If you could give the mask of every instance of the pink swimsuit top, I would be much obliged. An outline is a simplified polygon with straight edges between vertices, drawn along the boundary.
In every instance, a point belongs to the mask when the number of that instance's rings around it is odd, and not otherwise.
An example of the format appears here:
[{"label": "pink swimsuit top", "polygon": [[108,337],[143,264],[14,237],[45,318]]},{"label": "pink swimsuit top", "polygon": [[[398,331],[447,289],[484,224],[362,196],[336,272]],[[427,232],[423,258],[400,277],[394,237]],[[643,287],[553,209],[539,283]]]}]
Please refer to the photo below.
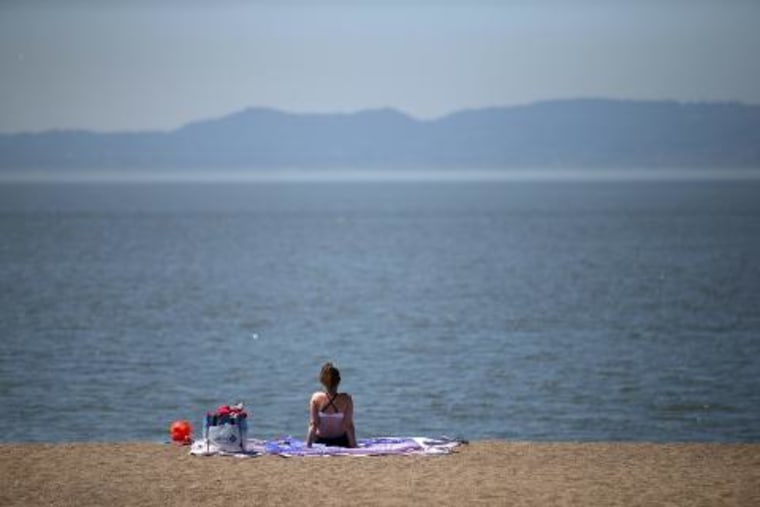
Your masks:
[{"label": "pink swimsuit top", "polygon": [[[337,407],[334,402],[338,395],[336,393],[336,396],[332,398],[328,397],[328,402],[326,406],[322,407],[318,413],[319,417],[319,422],[318,433],[323,436],[334,435],[338,435],[343,433],[342,426],[344,416],[344,412],[339,412]],[[326,412],[325,410],[330,407],[331,405],[334,411],[335,412]]]}]

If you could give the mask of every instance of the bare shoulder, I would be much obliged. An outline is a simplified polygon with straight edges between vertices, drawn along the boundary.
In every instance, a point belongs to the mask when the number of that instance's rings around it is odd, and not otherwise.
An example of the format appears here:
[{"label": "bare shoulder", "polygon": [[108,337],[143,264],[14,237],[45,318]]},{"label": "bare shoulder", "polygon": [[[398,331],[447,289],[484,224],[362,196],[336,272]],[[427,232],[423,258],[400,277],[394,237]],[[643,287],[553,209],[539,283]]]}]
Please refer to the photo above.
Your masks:
[{"label": "bare shoulder", "polygon": [[324,399],[326,395],[322,392],[317,391],[312,394],[311,399],[310,398],[311,403],[315,403],[320,401]]}]

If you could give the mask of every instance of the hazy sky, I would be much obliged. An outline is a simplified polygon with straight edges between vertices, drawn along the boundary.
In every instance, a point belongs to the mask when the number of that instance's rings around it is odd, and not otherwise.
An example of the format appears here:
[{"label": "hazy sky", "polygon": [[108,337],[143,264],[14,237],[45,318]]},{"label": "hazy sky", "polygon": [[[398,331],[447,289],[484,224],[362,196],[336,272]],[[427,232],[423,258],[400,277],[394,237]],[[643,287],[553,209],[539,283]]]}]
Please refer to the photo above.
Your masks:
[{"label": "hazy sky", "polygon": [[191,120],[220,116],[254,105],[299,112],[352,111],[365,108],[394,107],[419,117],[435,117],[461,108],[522,104],[546,99],[584,97],[738,101],[760,104],[760,2],[749,0],[577,0],[467,1],[463,0],[371,1],[162,1],[77,0],[73,1],[1,0],[0,5],[0,132],[72,128],[99,130],[173,129]]}]

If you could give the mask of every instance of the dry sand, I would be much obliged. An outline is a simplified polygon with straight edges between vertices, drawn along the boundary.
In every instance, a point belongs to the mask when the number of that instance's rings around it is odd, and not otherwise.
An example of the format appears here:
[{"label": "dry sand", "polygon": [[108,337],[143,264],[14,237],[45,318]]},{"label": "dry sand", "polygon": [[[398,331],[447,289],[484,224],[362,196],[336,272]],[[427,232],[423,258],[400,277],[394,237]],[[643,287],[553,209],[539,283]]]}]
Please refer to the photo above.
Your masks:
[{"label": "dry sand", "polygon": [[304,458],[285,458],[266,456],[253,458],[189,457],[188,448],[170,445],[129,443],[107,444],[0,444],[0,505],[162,505],[242,506],[247,505],[551,505],[705,505],[760,505],[760,444],[658,444],[477,442],[461,447],[457,453],[446,456],[415,456]]}]

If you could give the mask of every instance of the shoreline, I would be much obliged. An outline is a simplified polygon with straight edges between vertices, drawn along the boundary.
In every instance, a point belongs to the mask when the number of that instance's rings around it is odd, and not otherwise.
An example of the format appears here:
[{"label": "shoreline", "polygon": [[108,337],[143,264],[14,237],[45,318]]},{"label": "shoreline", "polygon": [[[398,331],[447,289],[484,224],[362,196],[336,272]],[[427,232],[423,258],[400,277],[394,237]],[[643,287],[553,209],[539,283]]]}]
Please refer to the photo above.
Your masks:
[{"label": "shoreline", "polygon": [[0,443],[1,505],[226,505],[312,505],[319,498],[359,505],[663,505],[760,505],[760,444],[734,443],[565,443],[494,441],[483,440],[460,446],[452,455],[307,458],[285,458],[274,456],[245,458],[189,456],[189,447],[154,443]]}]

